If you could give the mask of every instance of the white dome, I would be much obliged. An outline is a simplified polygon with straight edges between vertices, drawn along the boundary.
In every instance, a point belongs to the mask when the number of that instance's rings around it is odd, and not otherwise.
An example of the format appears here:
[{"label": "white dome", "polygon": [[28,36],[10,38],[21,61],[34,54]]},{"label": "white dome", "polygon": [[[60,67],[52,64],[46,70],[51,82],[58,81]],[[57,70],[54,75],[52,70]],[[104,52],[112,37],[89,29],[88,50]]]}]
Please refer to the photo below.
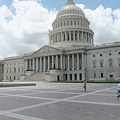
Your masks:
[{"label": "white dome", "polygon": [[80,16],[85,16],[85,15],[81,8],[77,7],[73,2],[69,2],[69,0],[66,5],[60,9],[60,10],[57,15],[57,18],[63,16],[74,14],[75,15],[76,14]]},{"label": "white dome", "polygon": [[75,45],[84,46],[93,45],[93,37],[94,33],[93,32],[89,27],[90,24],[88,20],[85,16],[84,12],[78,7],[74,4],[73,0],[67,0],[67,4],[63,7],[60,10],[57,15],[55,20],[54,21],[52,25],[53,26],[53,30],[50,32],[49,33],[50,45],[57,48],[58,47],[69,47]]}]

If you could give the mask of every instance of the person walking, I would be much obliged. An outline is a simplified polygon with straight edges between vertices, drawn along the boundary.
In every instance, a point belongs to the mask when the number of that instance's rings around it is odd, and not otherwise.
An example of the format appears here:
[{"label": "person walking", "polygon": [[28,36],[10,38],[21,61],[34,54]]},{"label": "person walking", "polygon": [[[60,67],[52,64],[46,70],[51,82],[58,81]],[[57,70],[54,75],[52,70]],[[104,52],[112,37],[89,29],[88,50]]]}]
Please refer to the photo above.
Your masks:
[{"label": "person walking", "polygon": [[118,96],[117,94],[118,99],[120,96],[120,82],[119,80],[118,89],[118,94],[117,92]]},{"label": "person walking", "polygon": [[87,83],[85,79],[84,81],[84,89],[86,92],[86,83]]}]

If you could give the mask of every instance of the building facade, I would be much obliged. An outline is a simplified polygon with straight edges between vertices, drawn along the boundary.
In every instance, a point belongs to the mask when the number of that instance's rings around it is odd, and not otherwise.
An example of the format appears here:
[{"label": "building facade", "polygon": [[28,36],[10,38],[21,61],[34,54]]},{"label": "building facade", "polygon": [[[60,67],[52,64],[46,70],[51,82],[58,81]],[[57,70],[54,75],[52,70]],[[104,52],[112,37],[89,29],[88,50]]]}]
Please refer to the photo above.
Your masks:
[{"label": "building facade", "polygon": [[0,60],[0,80],[1,82],[4,78],[4,61]]},{"label": "building facade", "polygon": [[93,32],[89,27],[90,23],[81,9],[74,4],[73,0],[67,0],[67,1],[66,5],[62,8],[61,8],[56,17],[52,25],[54,29],[49,32],[49,38],[50,44],[44,46],[38,50],[32,53],[26,54],[22,56],[8,58],[4,59],[4,79],[7,80],[37,80],[58,81],[71,81],[78,80],[76,81],[83,80],[111,80],[109,79],[118,80],[120,77],[120,42],[117,42],[108,44],[98,45],[94,45],[93,37],[94,33]]}]

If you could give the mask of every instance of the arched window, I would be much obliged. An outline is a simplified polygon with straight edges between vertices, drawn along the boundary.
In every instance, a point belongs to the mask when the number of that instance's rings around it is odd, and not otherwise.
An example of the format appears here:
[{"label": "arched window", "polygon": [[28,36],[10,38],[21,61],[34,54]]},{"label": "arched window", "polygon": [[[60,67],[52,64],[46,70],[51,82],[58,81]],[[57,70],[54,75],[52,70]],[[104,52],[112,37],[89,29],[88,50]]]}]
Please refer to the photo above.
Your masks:
[{"label": "arched window", "polygon": [[74,74],[75,80],[77,80],[77,74]]}]

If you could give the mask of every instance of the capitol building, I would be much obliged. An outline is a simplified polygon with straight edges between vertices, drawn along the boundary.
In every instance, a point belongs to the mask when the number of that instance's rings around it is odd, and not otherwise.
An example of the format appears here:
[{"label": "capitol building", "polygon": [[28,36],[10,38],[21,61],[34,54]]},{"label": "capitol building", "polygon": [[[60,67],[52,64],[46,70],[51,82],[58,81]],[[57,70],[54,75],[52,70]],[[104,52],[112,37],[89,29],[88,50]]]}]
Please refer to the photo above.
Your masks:
[{"label": "capitol building", "polygon": [[0,61],[0,80],[19,80],[26,81],[33,80],[60,81],[69,81],[92,80],[118,80],[120,77],[120,42],[116,42],[107,44],[98,45],[94,45],[94,39],[93,41],[94,32],[89,28],[90,24],[83,11],[78,7],[74,4],[73,0],[67,0],[67,2],[65,6],[60,9],[52,25],[53,29],[49,31],[49,45],[46,45],[34,52],[20,56],[14,57],[5,58],[5,59]]}]

